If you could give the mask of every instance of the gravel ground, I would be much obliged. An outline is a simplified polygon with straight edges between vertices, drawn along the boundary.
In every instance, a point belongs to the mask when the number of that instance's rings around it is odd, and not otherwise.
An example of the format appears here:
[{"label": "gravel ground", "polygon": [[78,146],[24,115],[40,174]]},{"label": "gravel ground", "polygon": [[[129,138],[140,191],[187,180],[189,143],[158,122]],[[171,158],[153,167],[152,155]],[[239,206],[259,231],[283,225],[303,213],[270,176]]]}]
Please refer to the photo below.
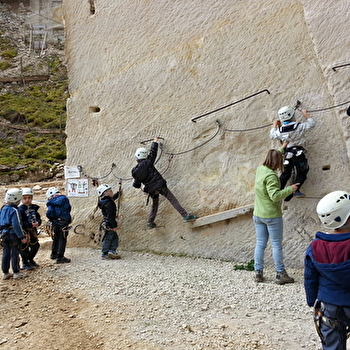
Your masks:
[{"label": "gravel ground", "polygon": [[100,260],[100,250],[91,248],[67,248],[66,256],[72,259],[72,264],[58,265],[53,264],[43,272],[56,277],[62,282],[55,287],[59,292],[79,294],[92,306],[76,316],[94,326],[94,337],[99,337],[103,343],[103,349],[244,349],[268,349],[281,350],[320,349],[319,340],[313,325],[311,309],[306,305],[303,287],[303,270],[288,270],[289,274],[295,278],[296,283],[282,286],[274,284],[275,272],[271,269],[265,271],[267,279],[266,283],[256,284],[253,279],[253,272],[234,269],[234,263],[215,260],[168,256],[162,256],[145,253],[121,252],[122,260]]}]

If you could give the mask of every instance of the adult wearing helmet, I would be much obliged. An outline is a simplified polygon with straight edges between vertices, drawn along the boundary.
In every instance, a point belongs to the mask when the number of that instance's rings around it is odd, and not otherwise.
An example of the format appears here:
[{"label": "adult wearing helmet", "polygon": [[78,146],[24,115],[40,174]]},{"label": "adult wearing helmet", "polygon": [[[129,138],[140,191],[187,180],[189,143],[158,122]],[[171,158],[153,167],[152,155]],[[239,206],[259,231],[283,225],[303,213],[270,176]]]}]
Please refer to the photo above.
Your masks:
[{"label": "adult wearing helmet", "polygon": [[34,259],[40,247],[38,239],[38,232],[37,228],[41,225],[42,220],[40,215],[38,211],[40,207],[36,204],[32,204],[33,198],[33,191],[30,187],[21,188],[22,192],[22,204],[17,208],[21,216],[22,226],[27,235],[29,242],[22,245],[21,254],[23,265],[23,270],[31,270],[39,266]]},{"label": "adult wearing helmet", "polygon": [[101,210],[103,216],[103,220],[101,224],[101,228],[104,232],[102,240],[102,253],[101,257],[103,260],[114,259],[120,259],[120,255],[117,254],[117,249],[119,245],[119,238],[117,232],[118,224],[116,220],[117,210],[116,206],[115,201],[121,194],[119,191],[114,194],[112,188],[109,184],[101,184],[97,189],[97,193],[99,197],[98,206]]},{"label": "adult wearing helmet", "polygon": [[286,201],[290,201],[293,196],[295,197],[302,198],[306,196],[300,192],[300,188],[305,181],[306,180],[309,169],[308,161],[306,157],[306,149],[303,147],[306,145],[305,132],[315,126],[315,122],[313,118],[311,118],[305,109],[301,111],[307,122],[302,123],[294,121],[295,109],[289,106],[284,106],[278,110],[278,120],[273,121],[273,127],[270,132],[270,138],[279,140],[283,143],[287,142],[288,144],[285,153],[284,170],[280,176],[281,186],[282,190],[286,185],[291,176],[293,169],[295,169],[296,174],[295,183],[300,183],[298,191],[284,199]]},{"label": "adult wearing helmet", "polygon": [[[22,193],[20,189],[12,188],[5,193],[5,205],[1,208],[0,217],[0,223],[2,246],[3,246],[2,265],[3,279],[7,280],[13,277],[15,279],[20,279],[28,276],[24,273],[20,272],[19,258],[21,246],[21,243],[25,244],[27,241],[24,231],[22,230],[20,216],[18,212],[18,205],[22,197]],[[13,273],[8,272],[11,266]]]},{"label": "adult wearing helmet", "polygon": [[68,232],[68,225],[72,222],[71,215],[71,206],[69,200],[66,196],[61,194],[59,190],[55,187],[51,187],[46,191],[46,196],[48,200],[46,204],[47,208],[46,216],[52,224],[53,234],[53,239],[50,258],[57,261],[55,262],[59,264],[62,263],[69,263],[71,260],[65,257],[64,255],[66,247]]},{"label": "adult wearing helmet", "polygon": [[306,252],[304,264],[304,286],[306,295],[307,305],[315,307],[315,322],[322,344],[324,350],[346,350],[346,345],[347,335],[350,331],[350,217],[350,193],[346,191],[335,191],[328,194],[319,201],[316,210],[319,217],[322,223],[329,233],[317,232],[315,238],[309,246]]},{"label": "adult wearing helmet", "polygon": [[196,220],[196,216],[188,213],[181,205],[169,189],[168,189],[166,181],[154,166],[158,150],[158,139],[157,137],[153,140],[149,154],[146,148],[140,148],[134,153],[138,164],[132,169],[132,175],[134,179],[133,186],[136,188],[141,188],[142,183],[144,186],[143,191],[149,194],[152,199],[152,207],[148,219],[147,228],[151,229],[157,226],[154,221],[159,207],[159,196],[160,194],[166,197],[173,206],[180,214],[185,222]]}]

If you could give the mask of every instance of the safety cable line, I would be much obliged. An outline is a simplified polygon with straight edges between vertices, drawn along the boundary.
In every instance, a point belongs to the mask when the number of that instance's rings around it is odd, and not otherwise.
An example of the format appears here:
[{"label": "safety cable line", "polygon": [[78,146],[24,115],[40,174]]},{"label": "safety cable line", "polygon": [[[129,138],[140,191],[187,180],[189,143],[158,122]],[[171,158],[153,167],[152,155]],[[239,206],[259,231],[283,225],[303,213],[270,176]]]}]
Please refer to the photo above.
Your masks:
[{"label": "safety cable line", "polygon": [[341,106],[345,105],[350,103],[350,101],[349,101],[333,106],[324,108],[315,110],[309,110],[306,112],[311,113],[318,112],[327,110],[335,108]]},{"label": "safety cable line", "polygon": [[216,119],[217,129],[213,136],[212,136],[207,140],[201,144],[195,147],[188,150],[183,151],[179,152],[165,152],[163,153],[171,156],[173,156],[172,157],[176,155],[181,155],[195,150],[203,146],[215,138],[218,134],[221,128],[221,124],[218,119],[217,121]]},{"label": "safety cable line", "polygon": [[242,132],[255,130],[265,128],[270,126],[271,128],[271,124],[272,123],[261,126],[253,128],[245,129],[235,129],[237,130],[223,128],[224,131],[233,132]]},{"label": "safety cable line", "polygon": [[82,175],[93,180],[99,180],[103,179],[107,177],[113,172],[113,167],[114,169],[115,165],[113,162],[111,169],[106,175],[99,177],[93,177],[87,174],[82,171],[82,166],[80,165],[77,166],[78,170],[80,171]]},{"label": "safety cable line", "polygon": [[201,118],[217,112],[224,109],[236,104],[253,97],[264,92],[266,92],[269,94],[270,94],[269,90],[265,89],[258,92],[243,98],[227,105],[214,110],[201,115],[197,117],[191,119],[191,121],[196,122],[196,120],[200,119]]}]

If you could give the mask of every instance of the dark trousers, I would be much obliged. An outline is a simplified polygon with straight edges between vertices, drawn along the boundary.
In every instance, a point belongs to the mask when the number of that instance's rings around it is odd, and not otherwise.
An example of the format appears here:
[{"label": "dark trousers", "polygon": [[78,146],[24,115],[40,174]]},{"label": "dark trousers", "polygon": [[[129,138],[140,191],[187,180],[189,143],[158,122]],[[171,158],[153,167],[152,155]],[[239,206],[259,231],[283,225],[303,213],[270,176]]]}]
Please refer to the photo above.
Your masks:
[{"label": "dark trousers", "polygon": [[54,231],[52,246],[52,256],[56,256],[58,259],[64,257],[67,241],[67,233],[69,232],[62,230],[65,228],[64,227],[57,225],[53,225],[53,233]]},{"label": "dark trousers", "polygon": [[115,253],[118,247],[119,243],[119,239],[118,235],[116,231],[105,230],[103,239],[102,240],[102,254],[105,255],[109,253],[107,252],[113,252]]},{"label": "dark trousers", "polygon": [[22,244],[22,248],[21,255],[23,263],[23,264],[27,264],[33,261],[40,247],[40,245],[38,241],[37,234],[35,230],[31,229],[32,230],[28,230],[29,237],[30,239],[29,243]]},{"label": "dark trousers", "polygon": [[322,345],[324,350],[346,350],[347,331],[346,327],[350,327],[350,307],[343,307],[330,304],[324,302],[324,309],[323,313],[330,321],[331,325],[321,321],[320,328],[321,333],[323,337]]},{"label": "dark trousers", "polygon": [[20,243],[19,239],[17,244],[15,244],[15,239],[11,240],[7,236],[3,241],[2,246],[3,244],[2,266],[2,272],[5,273],[9,273],[10,265],[11,265],[13,273],[18,273],[20,270],[19,260],[20,250]]},{"label": "dark trousers", "polygon": [[187,211],[182,207],[176,198],[172,193],[167,187],[168,186],[163,186],[163,187],[154,192],[149,194],[152,199],[152,207],[148,218],[148,222],[153,223],[157,214],[159,206],[159,196],[160,194],[164,196],[172,205],[179,213],[183,217],[188,215]]},{"label": "dark trousers", "polygon": [[[283,189],[286,185],[292,174],[293,169],[295,169],[296,176],[294,182],[295,183],[300,183],[299,187],[298,185],[298,191],[307,178],[307,174],[309,170],[308,161],[304,153],[299,156],[297,158],[295,155],[290,159],[286,159],[289,163],[284,165],[284,170],[280,176],[281,189]],[[294,195],[289,196],[285,198],[286,201],[290,200],[293,196]]]}]

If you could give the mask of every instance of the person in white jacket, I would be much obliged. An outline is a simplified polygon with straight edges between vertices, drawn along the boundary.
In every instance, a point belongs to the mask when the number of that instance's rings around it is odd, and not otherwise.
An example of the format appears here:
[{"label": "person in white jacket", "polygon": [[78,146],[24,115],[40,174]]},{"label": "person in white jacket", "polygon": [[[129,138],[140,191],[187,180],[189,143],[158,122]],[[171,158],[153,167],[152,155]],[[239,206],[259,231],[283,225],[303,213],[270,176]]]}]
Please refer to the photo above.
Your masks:
[{"label": "person in white jacket", "polygon": [[309,169],[308,161],[306,157],[306,150],[304,147],[306,143],[305,132],[315,126],[315,121],[310,116],[305,109],[301,110],[302,114],[306,118],[306,122],[303,123],[294,121],[295,108],[289,106],[285,106],[278,110],[278,115],[279,119],[273,122],[273,127],[270,132],[270,138],[279,140],[283,143],[287,142],[288,144],[285,154],[284,165],[284,170],[280,176],[281,190],[285,187],[292,174],[294,168],[296,176],[294,182],[299,184],[298,190],[293,194],[283,199],[286,201],[290,201],[292,197],[302,198],[306,196],[299,189],[306,180]]}]

